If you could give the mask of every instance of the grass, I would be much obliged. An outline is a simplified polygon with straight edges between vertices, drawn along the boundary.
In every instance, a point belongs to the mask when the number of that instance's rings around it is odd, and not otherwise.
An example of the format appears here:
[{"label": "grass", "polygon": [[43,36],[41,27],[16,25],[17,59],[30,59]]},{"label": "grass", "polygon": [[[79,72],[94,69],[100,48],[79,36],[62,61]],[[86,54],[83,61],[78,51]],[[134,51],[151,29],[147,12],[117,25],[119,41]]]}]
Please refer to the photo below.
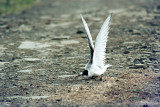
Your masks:
[{"label": "grass", "polygon": [[0,15],[4,15],[12,13],[17,13],[25,9],[31,5],[35,0],[0,0]]}]

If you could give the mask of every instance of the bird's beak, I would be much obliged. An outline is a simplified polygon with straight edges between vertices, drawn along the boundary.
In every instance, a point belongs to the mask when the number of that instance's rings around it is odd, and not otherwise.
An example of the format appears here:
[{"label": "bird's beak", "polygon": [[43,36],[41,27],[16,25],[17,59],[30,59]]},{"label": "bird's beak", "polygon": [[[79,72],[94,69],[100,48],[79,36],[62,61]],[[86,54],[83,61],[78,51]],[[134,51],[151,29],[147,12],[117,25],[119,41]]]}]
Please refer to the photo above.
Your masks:
[{"label": "bird's beak", "polygon": [[80,74],[75,77],[76,78],[77,78],[81,76],[81,74]]},{"label": "bird's beak", "polygon": [[75,77],[76,78],[80,77],[81,75],[82,77],[82,71],[80,74]]}]

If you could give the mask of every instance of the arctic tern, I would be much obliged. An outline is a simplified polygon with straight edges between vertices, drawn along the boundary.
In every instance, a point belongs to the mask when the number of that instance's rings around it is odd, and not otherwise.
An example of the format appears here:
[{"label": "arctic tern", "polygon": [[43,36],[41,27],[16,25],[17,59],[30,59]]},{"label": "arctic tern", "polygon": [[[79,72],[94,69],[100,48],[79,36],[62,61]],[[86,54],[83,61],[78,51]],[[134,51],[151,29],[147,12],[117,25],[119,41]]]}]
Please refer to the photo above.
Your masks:
[{"label": "arctic tern", "polygon": [[113,65],[108,64],[105,64],[105,52],[107,40],[108,38],[110,22],[112,15],[113,14],[110,14],[105,21],[101,28],[99,33],[98,34],[96,38],[95,45],[95,47],[94,47],[91,34],[90,35],[90,31],[86,22],[82,15],[81,16],[83,24],[87,34],[88,42],[90,49],[90,58],[88,62],[85,67],[85,70],[84,71],[80,73],[80,75],[90,77],[97,76],[99,76],[105,73],[103,72],[106,72],[107,68]]}]

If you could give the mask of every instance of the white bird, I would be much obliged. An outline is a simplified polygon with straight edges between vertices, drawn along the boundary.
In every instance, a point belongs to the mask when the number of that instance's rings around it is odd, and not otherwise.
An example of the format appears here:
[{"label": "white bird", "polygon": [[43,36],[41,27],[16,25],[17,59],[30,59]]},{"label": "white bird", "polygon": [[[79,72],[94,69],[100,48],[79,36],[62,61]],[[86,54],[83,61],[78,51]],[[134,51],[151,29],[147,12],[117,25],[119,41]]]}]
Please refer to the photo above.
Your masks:
[{"label": "white bird", "polygon": [[96,38],[95,45],[95,47],[94,47],[91,34],[90,35],[90,31],[87,24],[82,15],[81,16],[85,29],[87,34],[88,42],[90,49],[90,58],[88,62],[85,67],[85,70],[79,74],[81,75],[89,77],[98,76],[102,75],[106,71],[108,67],[113,66],[109,64],[106,64],[105,66],[105,52],[107,40],[108,39],[109,29],[111,27],[109,27],[112,14],[110,14],[105,21],[101,28],[99,33],[98,34]]}]

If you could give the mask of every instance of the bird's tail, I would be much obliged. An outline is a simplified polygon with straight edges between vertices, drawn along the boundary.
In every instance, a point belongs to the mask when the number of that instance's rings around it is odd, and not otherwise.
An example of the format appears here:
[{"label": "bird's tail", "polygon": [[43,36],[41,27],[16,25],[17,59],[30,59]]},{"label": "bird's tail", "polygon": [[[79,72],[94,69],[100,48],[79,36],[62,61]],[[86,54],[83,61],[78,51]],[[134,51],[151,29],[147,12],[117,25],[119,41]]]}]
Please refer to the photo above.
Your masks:
[{"label": "bird's tail", "polygon": [[113,65],[107,64],[105,65],[105,69],[106,69],[112,66]]}]

